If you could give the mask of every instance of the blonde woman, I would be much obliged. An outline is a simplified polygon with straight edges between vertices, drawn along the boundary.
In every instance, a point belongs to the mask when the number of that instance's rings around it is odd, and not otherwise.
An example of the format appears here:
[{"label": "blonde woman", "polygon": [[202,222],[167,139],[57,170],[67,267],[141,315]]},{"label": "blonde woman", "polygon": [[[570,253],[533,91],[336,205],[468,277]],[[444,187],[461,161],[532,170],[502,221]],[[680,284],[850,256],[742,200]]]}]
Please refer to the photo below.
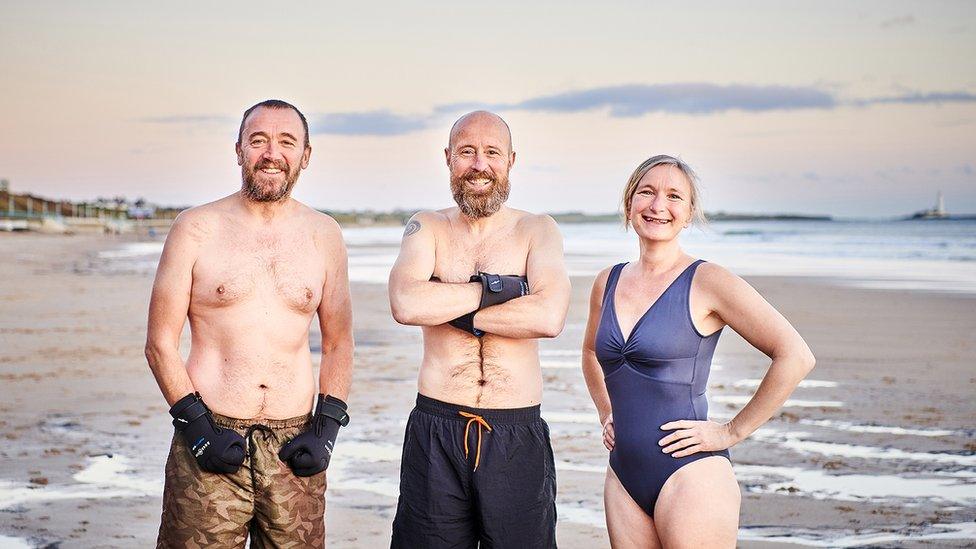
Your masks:
[{"label": "blonde woman", "polygon": [[[590,299],[590,313],[583,346],[583,373],[603,426],[603,441],[610,453],[604,493],[607,525],[613,548],[735,547],[741,496],[727,451],[768,420],[814,366],[814,355],[794,328],[744,280],[717,265],[693,258],[682,250],[677,236],[696,218],[703,219],[695,173],[682,160],[661,154],[645,161],[631,174],[622,199],[627,224],[635,230],[640,250],[639,260],[606,268],[595,280]],[[723,327],[729,326],[772,360],[767,374],[749,403],[727,424],[708,421],[705,393],[712,355]]]}]

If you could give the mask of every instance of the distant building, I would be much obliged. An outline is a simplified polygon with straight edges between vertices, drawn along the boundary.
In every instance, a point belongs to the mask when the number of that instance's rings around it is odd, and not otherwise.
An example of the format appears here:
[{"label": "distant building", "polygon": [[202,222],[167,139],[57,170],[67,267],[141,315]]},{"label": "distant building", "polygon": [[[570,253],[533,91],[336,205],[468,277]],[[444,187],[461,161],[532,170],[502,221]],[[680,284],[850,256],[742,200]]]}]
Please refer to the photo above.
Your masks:
[{"label": "distant building", "polygon": [[940,190],[937,195],[937,199],[936,204],[933,208],[919,211],[910,216],[911,219],[941,219],[948,218],[949,215],[945,208],[943,193]]}]

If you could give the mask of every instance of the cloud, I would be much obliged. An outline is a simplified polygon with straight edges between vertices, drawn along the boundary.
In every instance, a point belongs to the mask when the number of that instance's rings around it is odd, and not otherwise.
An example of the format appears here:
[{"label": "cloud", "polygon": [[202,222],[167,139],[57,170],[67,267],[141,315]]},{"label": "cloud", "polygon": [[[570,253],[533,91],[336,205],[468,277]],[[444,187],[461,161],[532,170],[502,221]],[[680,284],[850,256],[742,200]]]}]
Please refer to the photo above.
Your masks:
[{"label": "cloud", "polygon": [[[312,114],[309,118],[311,133],[321,135],[360,136],[396,136],[409,134],[449,122],[450,118],[461,113],[477,109],[547,113],[574,113],[605,110],[613,117],[635,118],[651,113],[695,115],[711,115],[730,111],[759,112],[817,109],[831,109],[842,106],[864,106],[895,104],[915,105],[976,102],[976,94],[963,91],[912,93],[895,96],[842,100],[833,92],[813,87],[738,85],[721,85],[705,83],[671,83],[667,84],[636,84],[593,88],[532,97],[513,103],[461,102],[437,105],[426,114],[408,115],[382,110]],[[142,118],[145,123],[194,125],[237,124],[238,118],[216,115],[186,115]]]},{"label": "cloud", "polygon": [[905,15],[890,18],[885,20],[880,23],[880,28],[887,29],[912,25],[916,22],[916,18],[912,15]]},{"label": "cloud", "polygon": [[425,129],[429,126],[431,121],[429,116],[412,116],[400,115],[384,110],[377,111],[336,113],[314,115],[310,124],[310,130],[315,134],[339,135],[348,136],[358,135],[363,136],[391,136],[402,135]]},{"label": "cloud", "polygon": [[873,98],[854,101],[854,104],[861,105],[890,104],[934,104],[939,105],[945,103],[965,103],[976,102],[976,95],[968,92],[935,92],[931,93],[922,93],[908,94],[897,96]]},{"label": "cloud", "polygon": [[835,99],[827,92],[813,88],[777,86],[719,85],[704,83],[676,83],[649,85],[627,85],[574,91],[528,99],[511,105],[501,105],[501,110],[522,110],[544,112],[579,112],[608,107],[612,117],[637,117],[653,112],[662,112],[684,114],[709,114],[733,110],[756,112],[789,109],[828,108],[835,105]]}]

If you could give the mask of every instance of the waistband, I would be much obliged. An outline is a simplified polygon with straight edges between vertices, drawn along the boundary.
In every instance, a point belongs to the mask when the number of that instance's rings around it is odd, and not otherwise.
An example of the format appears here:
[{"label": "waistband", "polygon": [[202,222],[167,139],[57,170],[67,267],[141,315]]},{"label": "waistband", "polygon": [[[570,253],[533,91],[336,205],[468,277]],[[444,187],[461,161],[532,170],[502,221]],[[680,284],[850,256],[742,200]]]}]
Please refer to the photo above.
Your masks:
[{"label": "waistband", "polygon": [[461,422],[468,422],[468,418],[458,414],[462,411],[480,416],[490,424],[510,424],[531,423],[541,419],[541,405],[519,408],[478,408],[440,401],[418,393],[416,403],[416,409],[437,416]]},{"label": "waistband", "polygon": [[246,429],[254,425],[262,425],[273,430],[307,426],[312,418],[312,413],[285,419],[243,419],[224,416],[216,413],[212,413],[214,421],[219,426],[232,429]]}]

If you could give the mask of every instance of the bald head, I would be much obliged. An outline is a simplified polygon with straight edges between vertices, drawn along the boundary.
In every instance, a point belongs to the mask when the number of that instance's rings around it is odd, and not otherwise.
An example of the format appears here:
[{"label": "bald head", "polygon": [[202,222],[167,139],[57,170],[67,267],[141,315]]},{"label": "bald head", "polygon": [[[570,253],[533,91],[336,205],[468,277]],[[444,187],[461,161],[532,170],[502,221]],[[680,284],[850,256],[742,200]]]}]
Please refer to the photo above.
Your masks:
[{"label": "bald head", "polygon": [[507,152],[512,152],[512,140],[510,128],[506,122],[498,115],[485,110],[480,110],[468,113],[459,118],[454,124],[451,129],[449,137],[448,149],[453,150],[456,141],[458,137],[470,129],[484,131],[497,131],[499,136],[503,137],[507,147]]}]

